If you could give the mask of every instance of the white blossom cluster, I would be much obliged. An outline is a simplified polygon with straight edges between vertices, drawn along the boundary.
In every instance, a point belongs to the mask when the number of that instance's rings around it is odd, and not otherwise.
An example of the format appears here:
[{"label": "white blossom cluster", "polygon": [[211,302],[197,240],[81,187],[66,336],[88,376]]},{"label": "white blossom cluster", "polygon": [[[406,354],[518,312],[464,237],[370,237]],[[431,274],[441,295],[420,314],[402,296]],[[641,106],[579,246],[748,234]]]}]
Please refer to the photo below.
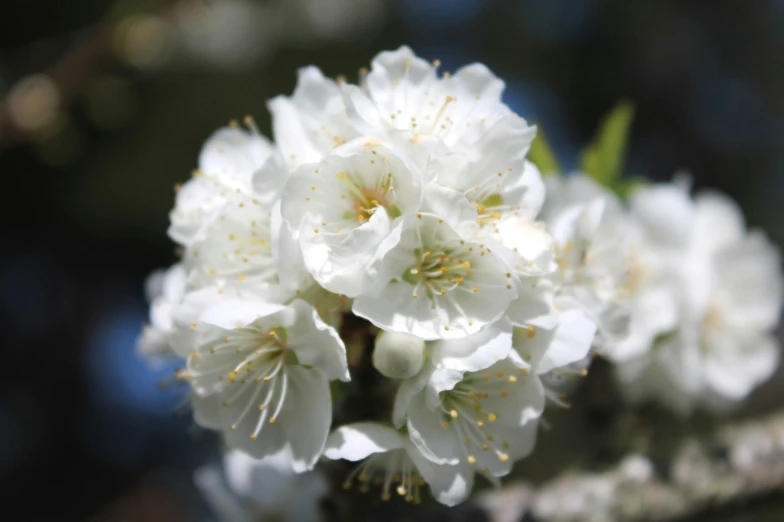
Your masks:
[{"label": "white blossom cluster", "polygon": [[[741,399],[776,368],[777,348],[769,333],[777,321],[782,288],[777,253],[760,234],[747,234],[735,206],[713,194],[692,201],[686,191],[669,185],[640,190],[628,208],[609,192],[583,176],[544,179],[525,157],[537,130],[500,101],[504,84],[480,63],[447,74],[403,48],[378,55],[356,85],[330,80],[314,67],[301,69],[294,94],[269,101],[275,143],[260,135],[251,119],[218,130],[205,144],[192,178],[178,189],[168,235],[183,248],[182,261],[151,281],[151,320],[138,345],[144,355],[174,354],[188,361],[180,376],[189,383],[196,423],[221,432],[228,447],[257,459],[283,455],[293,472],[310,471],[321,457],[359,462],[344,484],[365,489],[377,483],[383,499],[395,495],[419,503],[426,484],[438,501],[452,506],[470,495],[477,472],[495,483],[533,450],[546,401],[561,402],[548,383],[565,375],[583,374],[591,349],[618,363],[619,377],[633,399],[654,396],[680,407]],[[351,314],[372,323],[378,332],[371,360],[382,376],[400,381],[390,417],[333,427],[332,381],[349,381],[344,318]]]},{"label": "white blossom cluster", "polygon": [[[686,180],[680,179],[673,183],[651,185],[637,190],[626,206],[607,190],[582,175],[563,179],[548,178],[548,202],[544,214],[561,253],[562,287],[579,301],[599,327],[594,350],[614,363],[620,389],[633,403],[652,399],[681,414],[689,414],[696,406],[715,411],[734,406],[774,373],[778,365],[780,348],[772,332],[778,324],[783,294],[783,284],[779,252],[760,231],[747,231],[740,208],[725,196],[714,192],[699,193],[693,200]],[[582,259],[569,265],[566,259]],[[620,318],[626,316],[625,332]]]}]

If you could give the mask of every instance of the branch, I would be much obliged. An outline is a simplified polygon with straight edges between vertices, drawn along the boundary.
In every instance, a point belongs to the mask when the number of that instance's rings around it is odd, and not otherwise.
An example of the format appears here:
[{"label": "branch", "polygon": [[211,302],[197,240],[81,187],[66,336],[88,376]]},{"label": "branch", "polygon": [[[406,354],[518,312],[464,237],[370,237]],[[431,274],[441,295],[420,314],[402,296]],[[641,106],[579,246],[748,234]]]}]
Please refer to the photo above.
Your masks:
[{"label": "branch", "polygon": [[570,472],[538,488],[521,482],[510,484],[502,489],[485,494],[477,502],[488,511],[491,520],[495,522],[512,522],[520,520],[538,520],[580,522],[639,521],[663,521],[683,518],[713,508],[726,506],[764,495],[784,488],[784,412],[778,412],[766,418],[743,422],[720,429],[706,440],[686,439],[673,455],[667,477],[656,476],[652,463],[644,456],[628,455],[614,469],[601,473]]}]

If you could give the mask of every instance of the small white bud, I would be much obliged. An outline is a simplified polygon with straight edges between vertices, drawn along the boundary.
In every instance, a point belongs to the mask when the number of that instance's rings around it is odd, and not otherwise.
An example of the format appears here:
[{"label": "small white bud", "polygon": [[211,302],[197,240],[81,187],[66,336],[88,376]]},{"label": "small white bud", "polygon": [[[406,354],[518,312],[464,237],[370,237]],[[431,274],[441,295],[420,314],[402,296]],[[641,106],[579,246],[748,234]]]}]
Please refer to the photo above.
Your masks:
[{"label": "small white bud", "polygon": [[376,337],[372,361],[376,369],[385,376],[394,379],[404,379],[412,377],[420,371],[423,365],[425,341],[414,336],[398,333],[381,331]]}]

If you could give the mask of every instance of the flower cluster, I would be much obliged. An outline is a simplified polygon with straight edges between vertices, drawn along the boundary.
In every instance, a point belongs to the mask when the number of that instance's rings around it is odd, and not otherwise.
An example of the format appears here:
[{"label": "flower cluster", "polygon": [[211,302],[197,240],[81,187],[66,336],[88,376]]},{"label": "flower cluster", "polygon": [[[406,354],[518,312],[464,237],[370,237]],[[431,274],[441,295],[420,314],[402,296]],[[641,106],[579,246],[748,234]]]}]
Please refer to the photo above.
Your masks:
[{"label": "flower cluster", "polygon": [[[716,411],[735,405],[777,370],[780,349],[772,333],[779,320],[784,290],[778,251],[760,231],[747,232],[741,211],[729,198],[714,192],[699,193],[693,200],[686,179],[640,188],[631,197],[628,205],[587,177],[578,175],[565,179],[548,178],[548,203],[544,213],[561,253],[559,264],[564,291],[577,298],[599,327],[594,349],[615,364],[617,380],[623,394],[633,402],[654,399],[675,412],[688,415],[696,406]],[[617,327],[625,321],[626,330]]]},{"label": "flower cluster", "polygon": [[[564,375],[583,374],[592,349],[619,364],[619,375],[632,396],[678,394],[678,403],[741,398],[772,371],[777,349],[767,333],[777,320],[780,292],[777,255],[761,235],[746,236],[736,208],[714,195],[692,203],[686,192],[670,186],[643,189],[629,207],[586,177],[546,178],[525,158],[537,130],[500,101],[505,84],[479,63],[448,74],[403,48],[379,54],[356,85],[330,80],[314,67],[302,69],[293,96],[271,99],[274,144],[259,134],[252,119],[218,130],[205,144],[192,178],[178,189],[168,235],[183,248],[182,261],[151,281],[151,320],[140,340],[140,352],[157,356],[174,354],[188,361],[179,376],[189,384],[196,423],[221,432],[228,447],[258,459],[284,454],[293,472],[310,471],[321,457],[359,462],[344,483],[365,490],[378,483],[382,499],[396,495],[419,503],[425,484],[443,504],[458,504],[470,494],[477,473],[495,483],[532,451],[546,402],[562,402],[550,384]],[[390,418],[333,426],[333,382],[351,380],[346,352],[347,326],[359,322],[373,325],[376,336],[371,360],[380,374],[399,383]]]}]

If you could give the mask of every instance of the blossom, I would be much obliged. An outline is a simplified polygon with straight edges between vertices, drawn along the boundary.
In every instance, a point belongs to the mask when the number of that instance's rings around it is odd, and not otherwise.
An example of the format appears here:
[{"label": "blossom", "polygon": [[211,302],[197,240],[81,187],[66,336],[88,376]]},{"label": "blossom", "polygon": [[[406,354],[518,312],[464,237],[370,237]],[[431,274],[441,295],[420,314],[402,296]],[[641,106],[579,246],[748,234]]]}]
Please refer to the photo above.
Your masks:
[{"label": "blossom", "polygon": [[260,458],[288,448],[291,452],[293,469],[300,471],[312,468],[321,452],[328,433],[332,411],[328,381],[334,379],[349,380],[343,343],[335,330],[325,324],[310,306],[298,299],[287,307],[256,301],[228,300],[208,307],[191,327],[194,333],[194,351],[188,355],[187,377],[194,391],[193,405],[197,421],[207,427],[222,430],[230,446]]},{"label": "blossom", "polygon": [[[278,272],[273,252],[272,229],[272,208],[263,205],[250,194],[234,193],[228,195],[219,210],[217,219],[204,227],[201,237],[189,246],[185,253],[185,263],[189,270],[189,284],[191,288],[200,288],[229,281],[247,282],[269,290],[278,285]],[[280,298],[271,298],[274,302]]]},{"label": "blossom", "polygon": [[529,375],[524,363],[511,357],[507,357],[481,370],[473,372],[460,372],[443,368],[430,368],[399,391],[395,406],[397,425],[404,421],[412,443],[425,457],[436,464],[448,466],[462,487],[446,497],[436,496],[444,503],[456,503],[465,499],[473,487],[474,474],[479,472],[491,480],[507,475],[515,461],[526,456],[532,451],[536,437],[537,421],[544,407],[544,395],[538,379]]},{"label": "blossom", "polygon": [[408,437],[399,431],[379,423],[362,422],[343,426],[334,431],[328,438],[324,454],[327,458],[337,460],[362,461],[347,478],[344,483],[344,488],[351,488],[356,480],[360,483],[360,491],[368,492],[372,483],[379,483],[381,487],[381,498],[388,501],[394,492],[409,502],[420,503],[422,498],[420,489],[427,483],[438,500],[443,503],[453,505],[463,498],[466,486],[461,476],[454,474],[450,466],[440,466],[424,458]]},{"label": "blossom", "polygon": [[184,298],[186,286],[186,272],[182,264],[176,264],[166,270],[156,271],[148,277],[146,284],[148,301],[150,301],[150,323],[145,325],[142,333],[137,341],[137,351],[146,357],[174,355],[170,345],[169,335],[173,327],[173,310]]},{"label": "blossom", "polygon": [[528,455],[533,450],[538,422],[544,407],[544,391],[538,378],[531,372],[532,366],[513,350],[513,325],[504,319],[474,335],[460,339],[435,341],[429,345],[430,360],[420,374],[402,383],[395,401],[393,421],[398,428],[405,427],[414,445],[427,459],[436,464],[450,467],[462,487],[446,496],[437,496],[442,503],[455,503],[462,501],[472,490],[475,473],[479,472],[492,481],[509,473],[514,462]]},{"label": "blossom", "polygon": [[268,106],[273,118],[273,131],[276,145],[290,168],[319,161],[333,149],[348,142],[359,135],[348,120],[342,94],[338,85],[335,81],[324,77],[317,67],[307,67],[299,70],[297,85],[292,97],[278,96],[268,102]]},{"label": "blossom", "polygon": [[619,379],[626,394],[633,400],[655,398],[679,412],[687,413],[697,406],[723,409],[740,401],[774,372],[779,360],[779,349],[772,332],[778,321],[782,299],[782,280],[779,252],[760,231],[747,231],[740,208],[725,196],[715,193],[701,193],[693,201],[683,188],[672,185],[659,185],[640,192],[632,202],[632,212],[644,226],[649,238],[659,249],[659,256],[677,282],[674,286],[679,320],[673,329],[658,337],[651,352],[634,359],[618,368]]},{"label": "blossom", "polygon": [[635,228],[624,212],[622,205],[610,192],[584,176],[572,176],[566,179],[548,180],[548,200],[545,210],[545,217],[556,243],[558,273],[556,279],[560,286],[559,294],[570,296],[581,304],[598,325],[601,337],[598,341],[600,351],[612,354],[616,343],[623,342],[628,334],[630,317],[628,296],[634,284],[633,259],[637,242]]},{"label": "blossom", "polygon": [[196,471],[194,479],[201,492],[221,522],[252,522],[271,517],[292,522],[300,520],[319,520],[323,518],[320,509],[320,500],[327,494],[328,488],[324,476],[315,471],[296,475],[291,468],[291,456],[287,449],[261,459],[256,459],[239,451],[229,451],[223,457],[222,466],[205,466]]},{"label": "blossom", "polygon": [[[448,74],[403,48],[379,54],[356,86],[326,78],[316,67],[301,68],[294,94],[269,101],[275,143],[265,140],[247,119],[248,132],[234,125],[217,131],[205,144],[195,176],[178,190],[169,235],[182,246],[182,258],[161,300],[161,318],[154,315],[146,346],[164,346],[187,361],[179,376],[190,384],[196,423],[220,431],[230,451],[225,464],[231,489],[243,499],[253,495],[254,459],[295,472],[311,470],[320,457],[361,461],[346,483],[359,479],[361,490],[380,479],[383,499],[397,493],[412,503],[421,501],[420,489],[427,484],[438,501],[452,506],[469,496],[477,471],[495,483],[532,451],[547,399],[559,402],[550,380],[582,370],[598,327],[603,346],[616,346],[624,328],[631,285],[626,238],[633,237],[620,204],[601,190],[563,187],[550,189],[526,155],[537,130],[500,101],[505,84],[479,63]],[[400,380],[389,427],[372,418],[331,430],[333,406],[330,380],[350,380],[343,337],[359,347],[369,333],[376,334],[372,365],[386,378]],[[268,506],[242,500],[240,512],[227,516],[238,520]],[[360,319],[373,324],[354,329]]]},{"label": "blossom", "polygon": [[531,129],[524,129],[524,120],[512,112],[500,99],[505,85],[482,64],[472,64],[457,71],[454,75],[446,73],[440,79],[437,74],[438,60],[433,65],[416,56],[410,48],[403,46],[394,51],[382,52],[374,59],[361,87],[344,85],[347,112],[354,126],[366,135],[374,135],[384,131],[402,132],[405,139],[429,149],[440,145],[450,150],[457,150],[474,144],[496,125],[505,120],[517,121],[529,141],[533,136]]},{"label": "blossom", "polygon": [[421,202],[421,189],[418,177],[409,168],[403,160],[377,142],[360,140],[348,144],[336,150],[317,164],[302,166],[293,173],[286,186],[282,200],[282,214],[298,235],[306,266],[319,284],[331,291],[354,297],[362,291],[363,270],[377,246],[389,235],[392,228],[404,217],[418,212]]},{"label": "blossom", "polygon": [[228,194],[239,191],[251,192],[253,174],[263,166],[273,153],[272,145],[259,134],[252,119],[246,117],[246,122],[250,128],[249,133],[236,126],[224,127],[215,132],[207,141],[202,149],[199,159],[199,168],[193,172],[193,177],[178,189],[174,208],[170,214],[169,236],[180,245],[187,245],[194,241],[204,226],[214,220],[218,210],[224,202]]},{"label": "blossom", "polygon": [[425,339],[454,338],[472,334],[503,316],[510,302],[517,297],[508,267],[483,244],[465,240],[444,220],[433,214],[419,213],[404,219],[380,245],[369,262],[365,278],[368,288],[375,288],[372,294],[370,290],[354,299],[353,313],[387,330],[415,335]]},{"label": "blossom", "polygon": [[586,375],[590,350],[596,333],[597,325],[580,303],[568,297],[553,297],[551,313],[515,325],[512,344],[517,355],[529,365],[529,371],[539,379],[547,399],[558,406],[567,406],[562,400],[560,390],[563,386],[563,378]]}]

